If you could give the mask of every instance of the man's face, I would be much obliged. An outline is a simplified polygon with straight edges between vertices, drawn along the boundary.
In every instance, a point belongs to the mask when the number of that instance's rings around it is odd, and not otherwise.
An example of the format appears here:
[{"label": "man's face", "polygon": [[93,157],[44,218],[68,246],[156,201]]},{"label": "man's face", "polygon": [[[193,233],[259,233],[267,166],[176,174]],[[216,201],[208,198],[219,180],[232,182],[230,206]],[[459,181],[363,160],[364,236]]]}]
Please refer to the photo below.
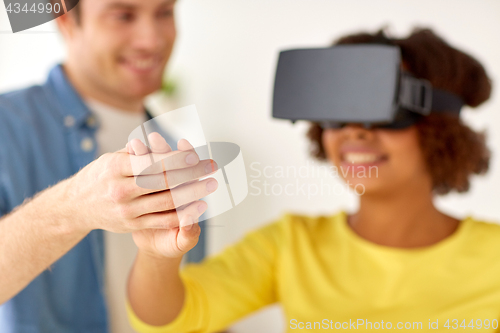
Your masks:
[{"label": "man's face", "polygon": [[83,0],[80,2],[81,18],[79,25],[73,20],[68,24],[72,25],[72,32],[67,39],[70,60],[78,69],[78,75],[85,76],[83,83],[92,85],[92,90],[97,89],[116,98],[142,98],[160,88],[165,66],[171,53],[176,34],[174,18],[174,8],[175,0]]}]

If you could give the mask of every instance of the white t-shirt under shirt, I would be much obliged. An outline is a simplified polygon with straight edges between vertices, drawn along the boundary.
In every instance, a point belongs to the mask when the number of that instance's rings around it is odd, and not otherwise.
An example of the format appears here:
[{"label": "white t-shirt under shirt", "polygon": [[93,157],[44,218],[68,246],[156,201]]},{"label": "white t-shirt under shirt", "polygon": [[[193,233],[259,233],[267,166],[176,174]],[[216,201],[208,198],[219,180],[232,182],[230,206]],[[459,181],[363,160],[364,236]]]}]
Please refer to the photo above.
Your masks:
[{"label": "white t-shirt under shirt", "polygon": [[125,147],[129,136],[132,131],[143,123],[148,120],[145,112],[137,113],[121,110],[93,100],[87,100],[86,103],[98,122],[99,128],[96,134],[96,138],[99,149],[99,155],[110,152],[114,152]]},{"label": "white t-shirt under shirt", "polygon": [[[126,294],[126,284],[129,271],[133,263],[137,250],[132,238],[131,234],[118,234],[109,232],[105,232],[105,280],[111,332],[116,333],[135,333],[128,323],[125,306]],[[118,109],[94,100],[87,100],[86,103],[93,114],[99,126],[96,134],[96,138],[98,146],[98,156],[110,152],[114,152],[125,147],[131,132],[147,120],[147,116],[145,112],[139,113],[134,113]]]}]

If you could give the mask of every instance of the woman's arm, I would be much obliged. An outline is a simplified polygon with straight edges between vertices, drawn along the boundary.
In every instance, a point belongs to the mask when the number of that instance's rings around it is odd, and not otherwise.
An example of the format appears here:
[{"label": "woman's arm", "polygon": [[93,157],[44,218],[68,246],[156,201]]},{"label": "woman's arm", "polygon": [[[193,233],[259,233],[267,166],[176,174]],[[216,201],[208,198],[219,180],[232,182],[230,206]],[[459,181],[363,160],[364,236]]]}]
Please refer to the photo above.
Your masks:
[{"label": "woman's arm", "polygon": [[[141,333],[160,332],[212,332],[225,327],[235,320],[275,300],[274,285],[274,271],[276,252],[275,233],[269,234],[268,230],[248,236],[240,243],[228,249],[218,256],[209,259],[198,265],[193,264],[180,275],[179,268],[182,256],[197,244],[201,227],[197,224],[199,216],[207,209],[207,204],[202,201],[191,203],[185,208],[178,211],[179,227],[168,229],[148,229],[132,233],[134,240],[139,249],[138,255],[129,277],[128,289],[129,305],[128,310],[132,326]],[[170,149],[162,137],[157,140],[150,140],[152,152],[165,153]],[[178,146],[179,150],[194,149],[187,141],[180,140]]]},{"label": "woman's arm", "polygon": [[184,287],[179,275],[179,268],[182,257],[176,258],[168,258],[156,256],[139,251],[129,277],[128,290],[129,303],[136,315],[143,321],[148,324],[156,326],[161,326],[169,323],[175,319],[181,310],[184,300]]},{"label": "woman's arm", "polygon": [[174,259],[162,258],[142,252],[139,253],[130,276],[128,288],[129,296],[129,316],[132,326],[140,333],[216,332],[227,327],[237,320],[252,312],[277,301],[276,280],[278,256],[282,235],[280,223],[274,223],[249,234],[241,241],[225,249],[222,253],[205,259],[202,263],[186,265],[179,274],[180,258]]}]

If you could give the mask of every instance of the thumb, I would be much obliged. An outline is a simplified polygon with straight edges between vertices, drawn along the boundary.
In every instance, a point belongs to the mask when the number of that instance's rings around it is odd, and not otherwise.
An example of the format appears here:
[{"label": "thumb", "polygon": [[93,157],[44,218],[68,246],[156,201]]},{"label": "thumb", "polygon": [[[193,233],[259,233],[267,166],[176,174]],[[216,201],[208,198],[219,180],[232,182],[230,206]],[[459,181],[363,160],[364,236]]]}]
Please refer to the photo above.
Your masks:
[{"label": "thumb", "polygon": [[177,235],[177,246],[181,252],[185,253],[192,249],[197,243],[200,235],[201,229],[198,223],[198,219],[193,218],[191,215],[185,215],[181,221],[178,234]]}]

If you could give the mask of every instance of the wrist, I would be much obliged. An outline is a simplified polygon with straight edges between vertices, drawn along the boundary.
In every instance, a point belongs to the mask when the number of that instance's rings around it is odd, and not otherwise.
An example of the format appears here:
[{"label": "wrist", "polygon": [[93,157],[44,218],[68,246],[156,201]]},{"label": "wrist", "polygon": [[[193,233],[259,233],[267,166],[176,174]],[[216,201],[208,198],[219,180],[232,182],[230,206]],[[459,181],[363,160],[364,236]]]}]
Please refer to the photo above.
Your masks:
[{"label": "wrist", "polygon": [[156,266],[180,266],[183,256],[176,257],[172,258],[173,257],[167,257],[157,253],[153,253],[153,252],[141,249],[138,250],[137,258],[138,260],[152,264]]},{"label": "wrist", "polygon": [[78,203],[72,202],[70,193],[68,190],[71,178],[60,182],[52,187],[42,192],[33,199],[31,203],[32,213],[46,218],[57,233],[64,235],[82,235],[84,236],[89,233],[92,229],[84,223],[84,221],[79,213],[75,208],[79,206]]}]

